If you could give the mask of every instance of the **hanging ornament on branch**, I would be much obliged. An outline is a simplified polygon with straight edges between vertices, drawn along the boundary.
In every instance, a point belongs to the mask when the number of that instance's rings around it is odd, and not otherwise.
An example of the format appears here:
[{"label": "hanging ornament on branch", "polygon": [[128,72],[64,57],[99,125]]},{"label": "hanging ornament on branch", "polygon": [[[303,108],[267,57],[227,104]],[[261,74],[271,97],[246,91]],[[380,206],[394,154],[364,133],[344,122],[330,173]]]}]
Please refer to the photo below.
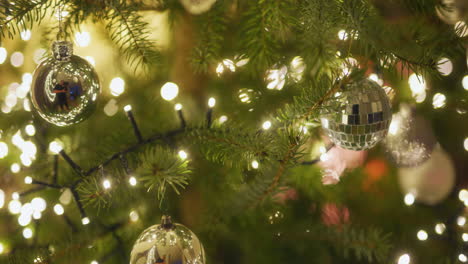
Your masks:
[{"label": "hanging ornament on branch", "polygon": [[171,264],[205,264],[205,256],[203,246],[193,232],[183,225],[171,222],[171,216],[162,216],[161,224],[151,226],[141,234],[135,243],[130,256],[130,264],[154,264],[158,263]]},{"label": "hanging ornament on branch", "polygon": [[90,116],[96,107],[98,96],[100,93],[100,83],[96,72],[89,62],[82,58],[73,54],[73,46],[71,42],[63,40],[64,33],[61,13],[63,12],[59,6],[59,30],[56,41],[52,44],[52,52],[53,56],[43,61],[34,71],[30,95],[33,105],[39,115],[48,122],[58,126],[68,126],[81,122]]},{"label": "hanging ornament on branch", "polygon": [[367,79],[363,79],[347,85],[342,92],[337,94],[325,104],[320,114],[321,123],[323,128],[333,143],[345,149],[354,150],[365,150],[373,147],[386,136],[392,115],[390,102],[383,88],[375,82]]},{"label": "hanging ornament on branch", "polygon": [[399,167],[412,167],[417,166],[429,159],[434,148],[437,142],[431,128],[430,123],[421,116],[415,114],[415,109],[406,104],[401,104],[399,112],[393,115],[393,118],[389,128],[389,132],[384,143],[385,143],[386,151],[390,159]]}]

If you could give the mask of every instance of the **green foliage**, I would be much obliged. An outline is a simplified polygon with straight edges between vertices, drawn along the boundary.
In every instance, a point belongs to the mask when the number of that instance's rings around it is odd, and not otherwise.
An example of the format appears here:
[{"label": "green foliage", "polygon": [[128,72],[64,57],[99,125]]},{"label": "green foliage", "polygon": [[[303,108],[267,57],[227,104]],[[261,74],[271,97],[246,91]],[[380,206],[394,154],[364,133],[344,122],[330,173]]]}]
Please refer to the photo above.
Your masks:
[{"label": "green foliage", "polygon": [[117,0],[112,2],[111,7],[104,18],[108,21],[107,28],[113,41],[118,45],[123,55],[127,60],[130,65],[135,67],[142,66],[149,67],[154,65],[160,60],[160,53],[156,50],[154,42],[149,39],[149,33],[148,24],[142,21],[141,17],[137,12],[137,6],[127,4],[125,1]]},{"label": "green foliage", "polygon": [[100,209],[104,207],[109,204],[109,199],[112,194],[111,190],[107,190],[103,187],[102,182],[103,179],[98,179],[95,177],[90,177],[84,181],[78,186],[77,190],[80,195],[81,201],[84,207],[92,206]]},{"label": "green foliage", "polygon": [[149,190],[156,190],[161,204],[166,194],[168,187],[172,188],[172,190],[178,194],[180,194],[180,189],[184,189],[188,185],[189,177],[191,170],[187,160],[183,160],[172,151],[166,148],[159,146],[154,147],[150,147],[141,155],[139,167],[137,169],[137,175],[139,175],[139,179]]},{"label": "green foliage", "polygon": [[0,26],[1,32],[1,37],[4,38],[7,36],[12,39],[15,35],[28,28],[32,28],[34,24],[39,24],[43,20],[47,13],[47,8],[51,7],[55,7],[57,5],[57,1],[43,0],[32,1],[30,0],[18,0],[13,2],[8,1],[4,1],[0,2],[0,12],[1,22]]}]

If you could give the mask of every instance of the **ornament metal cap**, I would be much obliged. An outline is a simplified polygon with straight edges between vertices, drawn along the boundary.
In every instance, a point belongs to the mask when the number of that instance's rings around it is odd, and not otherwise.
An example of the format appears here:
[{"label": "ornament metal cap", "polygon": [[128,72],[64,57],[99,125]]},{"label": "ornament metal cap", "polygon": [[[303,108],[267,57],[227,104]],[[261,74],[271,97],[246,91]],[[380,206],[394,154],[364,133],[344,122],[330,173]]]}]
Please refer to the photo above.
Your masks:
[{"label": "ornament metal cap", "polygon": [[73,54],[73,46],[72,42],[68,41],[54,41],[52,45],[52,48],[53,56],[56,60],[61,61],[69,61],[71,57]]},{"label": "ornament metal cap", "polygon": [[174,227],[171,217],[172,216],[167,215],[163,215],[161,219],[161,227],[165,229],[173,229]]}]

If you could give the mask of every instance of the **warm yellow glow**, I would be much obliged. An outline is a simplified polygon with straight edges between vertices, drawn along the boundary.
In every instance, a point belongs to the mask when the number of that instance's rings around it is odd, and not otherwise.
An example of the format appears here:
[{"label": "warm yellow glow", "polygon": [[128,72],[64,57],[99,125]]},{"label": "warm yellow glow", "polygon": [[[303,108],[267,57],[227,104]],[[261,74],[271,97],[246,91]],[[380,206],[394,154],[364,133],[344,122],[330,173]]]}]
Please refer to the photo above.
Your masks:
[{"label": "warm yellow glow", "polygon": [[64,213],[64,209],[62,205],[60,204],[56,204],[53,209],[54,209],[54,212],[58,215],[63,215]]},{"label": "warm yellow glow", "polygon": [[224,115],[219,118],[219,123],[222,124],[228,120],[227,116]]},{"label": "warm yellow glow", "polygon": [[88,217],[84,217],[83,219],[82,217],[82,224],[84,225],[88,225],[90,223],[90,219]]},{"label": "warm yellow glow", "polygon": [[445,224],[441,223],[437,223],[435,226],[435,232],[440,235],[444,233],[442,232],[444,232],[446,228]]},{"label": "warm yellow glow", "polygon": [[462,84],[464,89],[468,91],[468,75],[467,76],[466,74],[462,80]]},{"label": "warm yellow glow", "polygon": [[466,218],[463,216],[459,216],[457,219],[457,225],[462,226],[464,226],[466,222]]},{"label": "warm yellow glow", "polygon": [[1,159],[7,156],[8,154],[8,145],[5,143],[0,141],[0,159]]},{"label": "warm yellow glow", "polygon": [[18,173],[20,170],[20,165],[17,163],[13,163],[10,168],[13,173]]},{"label": "warm yellow glow", "polygon": [[398,264],[409,264],[410,262],[410,258],[409,254],[404,254],[400,256],[398,260]]},{"label": "warm yellow glow", "polygon": [[20,196],[18,192],[13,192],[12,194],[12,198],[13,200],[17,200],[21,197]]},{"label": "warm yellow glow", "polygon": [[24,179],[25,184],[31,184],[33,180],[32,177],[28,176],[27,175]]},{"label": "warm yellow glow", "polygon": [[85,56],[85,58],[92,66],[96,66],[96,63],[94,57],[90,56]]},{"label": "warm yellow glow", "polygon": [[412,95],[415,99],[417,103],[420,103],[424,101],[426,97],[426,85],[425,81],[423,77],[415,74],[413,74],[415,73],[411,74],[408,80],[409,85],[412,92]]},{"label": "warm yellow glow", "polygon": [[183,160],[187,159],[188,155],[184,150],[180,150],[178,153],[179,157]]},{"label": "warm yellow glow", "polygon": [[468,233],[463,233],[462,235],[462,239],[464,242],[468,242]]},{"label": "warm yellow glow", "polygon": [[340,30],[338,33],[338,38],[341,40],[346,40],[348,39],[348,35],[346,31],[344,30]]},{"label": "warm yellow glow", "polygon": [[5,105],[11,108],[12,108],[16,105],[18,100],[17,101],[17,97],[15,93],[11,92],[9,93],[8,93],[5,99]]},{"label": "warm yellow glow", "polygon": [[10,213],[15,215],[20,213],[21,211],[22,205],[20,201],[16,200],[11,200],[8,205],[8,209]]},{"label": "warm yellow glow", "polygon": [[[464,144],[464,148],[467,152],[468,150],[468,136],[466,139],[465,137]],[[0,159],[1,157],[1,147],[0,149]]]},{"label": "warm yellow glow", "polygon": [[265,121],[262,126],[263,129],[266,130],[270,129],[272,125],[273,124],[269,121]]},{"label": "warm yellow glow", "polygon": [[27,126],[26,124],[25,130],[26,134],[30,136],[34,136],[36,132],[34,125],[30,124],[28,124]]},{"label": "warm yellow glow", "polygon": [[24,61],[24,57],[23,53],[19,52],[14,52],[11,56],[10,61],[11,65],[15,67],[19,67],[23,65]]},{"label": "warm yellow glow", "polygon": [[133,176],[129,178],[129,182],[131,186],[136,186],[137,184],[137,179]]},{"label": "warm yellow glow", "polygon": [[23,234],[24,238],[28,239],[32,238],[33,234],[33,232],[31,228],[28,227],[23,230]]},{"label": "warm yellow glow", "polygon": [[419,230],[417,234],[417,238],[422,241],[423,241],[427,240],[428,236],[427,232],[423,230]]},{"label": "warm yellow glow", "polygon": [[0,64],[2,64],[6,61],[7,55],[7,51],[4,47],[0,47]]},{"label": "warm yellow glow", "polygon": [[100,264],[95,260],[94,260],[89,263],[91,264]]},{"label": "warm yellow glow", "polygon": [[212,97],[211,98],[210,97],[208,101],[208,105],[211,109],[212,108],[216,105],[216,99]]},{"label": "warm yellow glow", "polygon": [[182,104],[178,103],[175,105],[175,110],[178,111],[182,109],[183,108]]},{"label": "warm yellow glow", "polygon": [[104,189],[110,189],[111,187],[111,181],[107,179],[105,179],[102,184],[103,184]]},{"label": "warm yellow glow", "polygon": [[125,82],[122,78],[118,77],[112,79],[109,86],[111,91],[111,94],[116,97],[120,95],[124,92],[125,88]]},{"label": "warm yellow glow", "polygon": [[77,46],[81,47],[85,47],[89,46],[89,45],[91,41],[91,36],[89,32],[85,31],[81,32],[76,32],[75,35],[75,39]]},{"label": "warm yellow glow", "polygon": [[57,154],[62,151],[63,147],[60,143],[56,141],[52,141],[49,145],[49,150],[54,153]]},{"label": "warm yellow glow", "polygon": [[127,105],[124,107],[124,111],[127,112],[131,111],[132,110],[132,106],[131,105]]},{"label": "warm yellow glow", "polygon": [[453,70],[453,65],[450,59],[446,58],[441,58],[438,62],[437,68],[440,74],[444,76],[448,76]]},{"label": "warm yellow glow", "polygon": [[382,86],[384,83],[382,79],[380,78],[379,77],[377,74],[373,73],[369,75],[368,79],[369,79],[376,82],[377,83]]},{"label": "warm yellow glow", "polygon": [[0,242],[0,254],[3,254],[5,252],[5,248],[4,244]]},{"label": "warm yellow glow", "polygon": [[28,30],[25,30],[21,32],[20,31],[20,36],[22,40],[27,41],[31,39],[31,34],[32,36],[31,30],[27,29]]},{"label": "warm yellow glow", "polygon": [[0,209],[3,208],[3,207],[5,203],[5,194],[3,190],[1,188],[0,190]]},{"label": "warm yellow glow", "polygon": [[253,169],[258,169],[259,168],[259,164],[258,161],[254,160],[253,160],[251,164]]},{"label": "warm yellow glow", "polygon": [[41,62],[44,58],[45,53],[46,55],[46,50],[42,48],[35,50],[33,55],[33,59],[36,64],[42,63]]},{"label": "warm yellow glow", "polygon": [[466,255],[462,253],[461,254],[460,253],[458,257],[459,261],[460,261],[464,263],[468,261],[468,259]]},{"label": "warm yellow glow", "polygon": [[404,203],[408,206],[410,206],[414,204],[415,200],[415,196],[411,193],[407,193],[404,198]]},{"label": "warm yellow glow", "polygon": [[32,199],[31,203],[33,210],[43,212],[46,208],[46,202],[43,198],[39,197],[36,197]]},{"label": "warm yellow glow", "polygon": [[433,98],[433,105],[434,109],[443,108],[445,106],[446,102],[446,97],[445,95],[440,93],[436,93]]},{"label": "warm yellow glow", "polygon": [[178,94],[179,90],[179,88],[176,83],[168,82],[161,87],[160,93],[163,99],[167,101],[170,101],[176,98]]},{"label": "warm yellow glow", "polygon": [[134,210],[132,210],[129,215],[130,220],[133,222],[134,222],[138,221],[139,217],[139,214]]},{"label": "warm yellow glow", "polygon": [[468,199],[468,190],[464,189],[461,189],[458,195],[459,198],[462,202]]},{"label": "warm yellow glow", "polygon": [[29,225],[31,222],[32,218],[32,214],[21,214],[18,218],[18,223],[19,225],[24,227],[25,226]]}]

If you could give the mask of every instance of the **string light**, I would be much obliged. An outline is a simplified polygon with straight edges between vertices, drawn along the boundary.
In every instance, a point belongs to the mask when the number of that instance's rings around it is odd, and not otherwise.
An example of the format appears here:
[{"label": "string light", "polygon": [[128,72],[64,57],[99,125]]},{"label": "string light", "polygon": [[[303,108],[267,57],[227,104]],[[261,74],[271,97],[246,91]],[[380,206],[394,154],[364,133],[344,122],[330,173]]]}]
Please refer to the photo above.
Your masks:
[{"label": "string light", "polygon": [[462,84],[464,89],[467,90],[468,90],[468,75],[465,75],[463,79],[462,80]]},{"label": "string light", "polygon": [[55,141],[52,141],[49,145],[49,149],[52,153],[57,154],[62,151],[63,147],[62,146],[59,142]]},{"label": "string light", "polygon": [[178,94],[179,90],[179,88],[176,83],[168,82],[161,87],[160,93],[163,99],[167,101],[170,101],[176,98]]},{"label": "string light", "polygon": [[78,46],[81,47],[86,47],[90,44],[91,40],[91,36],[89,32],[84,31],[82,32],[76,32],[75,35],[75,40]]},{"label": "string light", "polygon": [[90,219],[88,217],[84,217],[84,219],[83,217],[81,221],[83,225],[88,225],[90,223]]},{"label": "string light", "polygon": [[124,106],[124,111],[127,112],[131,111],[132,110],[132,106],[131,105],[128,105]]},{"label": "string light", "polygon": [[42,217],[42,213],[39,211],[34,211],[32,215],[34,219],[38,220],[39,219]]},{"label": "string light", "polygon": [[19,52],[15,52],[11,55],[10,59],[10,63],[15,67],[19,67],[23,65],[24,61],[24,57],[23,53]]},{"label": "string light", "polygon": [[22,205],[20,201],[16,200],[11,200],[8,205],[8,209],[11,214],[15,215],[20,213],[22,208]]},{"label": "string light", "polygon": [[410,258],[409,254],[404,254],[400,256],[398,260],[398,264],[409,264],[410,262]]},{"label": "string light", "polygon": [[463,216],[459,216],[457,219],[457,225],[462,226],[464,226],[466,222],[466,218]]},{"label": "string light", "polygon": [[94,57],[90,56],[85,56],[85,58],[92,66],[96,66],[96,63]]},{"label": "string light", "polygon": [[91,264],[100,264],[95,260],[94,260],[89,263]]},{"label": "string light", "polygon": [[411,74],[408,80],[409,85],[412,92],[412,95],[415,99],[417,103],[420,103],[424,101],[426,97],[426,83],[423,77],[415,74]]},{"label": "string light", "polygon": [[228,117],[224,115],[219,118],[219,123],[222,124],[228,120]]},{"label": "string light", "polygon": [[440,93],[436,93],[433,98],[433,107],[434,109],[443,108],[445,106],[446,102],[446,97],[445,95]]},{"label": "string light", "polygon": [[408,206],[410,206],[414,204],[415,200],[415,196],[411,193],[407,193],[404,198],[404,203]]},{"label": "string light", "polygon": [[183,107],[182,104],[178,103],[175,105],[175,110],[178,111],[182,110]]},{"label": "string light", "polygon": [[377,74],[373,73],[369,75],[368,79],[369,79],[377,83],[382,86],[384,83],[382,79],[380,78],[379,77]]},{"label": "string light", "polygon": [[8,154],[8,145],[5,143],[0,141],[0,159],[1,159],[7,156]]},{"label": "string light", "polygon": [[4,244],[0,242],[0,254],[3,254],[5,250],[5,248]]},{"label": "string light", "polygon": [[63,215],[64,213],[64,209],[62,205],[60,204],[56,204],[53,209],[54,209],[54,212],[58,215]]},{"label": "string light", "polygon": [[466,255],[462,253],[458,255],[459,262],[460,261],[464,263],[468,261],[468,259]]},{"label": "string light", "polygon": [[462,239],[464,242],[468,242],[468,233],[463,233],[462,235]]},{"label": "string light", "polygon": [[103,181],[103,185],[104,189],[110,189],[111,188],[111,184],[110,180],[107,179]]},{"label": "string light", "polygon": [[444,232],[446,228],[445,224],[441,223],[437,223],[435,226],[435,232],[440,235],[444,233],[442,232]]},{"label": "string light", "polygon": [[212,108],[216,105],[216,99],[214,97],[210,97],[208,101],[208,105],[211,109]]},{"label": "string light", "polygon": [[468,150],[468,137],[466,137],[464,141],[464,148],[467,152]]},{"label": "string light", "polygon": [[188,155],[184,150],[180,150],[178,153],[179,157],[183,160],[187,159]]},{"label": "string light", "polygon": [[7,55],[7,51],[4,47],[0,47],[0,64],[2,64],[6,61]]},{"label": "string light", "polygon": [[328,160],[329,159],[329,155],[326,153],[322,153],[320,156],[320,161],[324,162]]},{"label": "string light", "polygon": [[30,136],[34,136],[36,132],[34,125],[30,124],[28,124],[27,126],[26,124],[25,130],[26,134]]},{"label": "string light", "polygon": [[10,166],[12,167],[10,168],[13,173],[18,173],[20,170],[20,165],[18,163],[14,163]]},{"label": "string light", "polygon": [[453,65],[450,59],[446,58],[441,58],[438,62],[437,69],[441,75],[446,76],[450,75],[453,69]]},{"label": "string light", "polygon": [[258,161],[254,160],[253,160],[251,164],[253,169],[258,169],[259,168],[259,164]]},{"label": "string light", "polygon": [[20,34],[21,39],[25,41],[26,41],[30,40],[32,35],[31,30],[27,29],[27,30],[22,31]]},{"label": "string light", "polygon": [[288,71],[287,67],[283,65],[277,69],[271,69],[266,72],[267,89],[271,89],[282,90],[285,84],[286,78],[286,76]]},{"label": "string light", "polygon": [[5,203],[5,194],[3,190],[1,188],[0,190],[0,209],[3,208],[3,207]]},{"label": "string light", "polygon": [[27,175],[24,179],[24,183],[27,184],[31,184],[33,180],[32,177],[28,176]]},{"label": "string light", "polygon": [[419,230],[417,234],[417,238],[422,241],[423,241],[427,240],[428,236],[427,232],[423,230]]},{"label": "string light", "polygon": [[273,124],[269,121],[265,121],[262,126],[263,129],[266,130],[270,129],[272,125]]},{"label": "string light", "polygon": [[134,210],[132,210],[129,215],[130,220],[133,222],[135,222],[139,220],[139,214]]},{"label": "string light", "polygon": [[33,234],[33,232],[31,228],[27,227],[28,228],[23,229],[23,237],[27,239],[28,239],[32,238]]},{"label": "string light", "polygon": [[18,221],[19,225],[24,227],[25,226],[29,225],[32,219],[31,216],[33,215],[29,214],[23,214],[23,213],[18,217]]},{"label": "string light", "polygon": [[120,95],[124,92],[125,88],[125,82],[122,78],[118,77],[116,77],[112,79],[109,86],[111,91],[111,94],[116,97]]},{"label": "string light", "polygon": [[129,178],[129,182],[131,186],[136,186],[137,185],[137,181],[135,177],[133,176]]},{"label": "string light", "polygon": [[41,212],[45,210],[47,205],[45,200],[43,198],[39,197],[35,197],[31,202],[32,207],[35,211],[39,211]]},{"label": "string light", "polygon": [[19,198],[20,197],[18,192],[13,192],[12,195],[12,199],[14,200],[18,200]]},{"label": "string light", "polygon": [[44,58],[44,54],[46,54],[46,50],[42,48],[35,50],[33,55],[33,59],[36,64],[39,64]]},{"label": "string light", "polygon": [[468,199],[468,190],[464,189],[461,189],[459,192],[458,196],[460,201],[464,202],[464,201]]}]

